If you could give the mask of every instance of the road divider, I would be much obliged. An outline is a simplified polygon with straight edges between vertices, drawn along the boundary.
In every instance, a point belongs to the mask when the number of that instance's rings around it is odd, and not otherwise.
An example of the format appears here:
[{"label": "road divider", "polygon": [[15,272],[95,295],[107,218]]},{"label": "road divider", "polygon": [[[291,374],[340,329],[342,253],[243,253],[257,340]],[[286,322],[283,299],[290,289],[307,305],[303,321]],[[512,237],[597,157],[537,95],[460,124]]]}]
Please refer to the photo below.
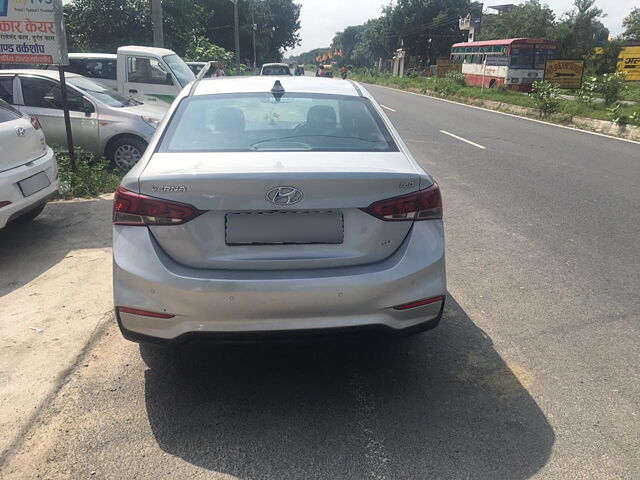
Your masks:
[{"label": "road divider", "polygon": [[440,132],[444,134],[471,145],[477,148],[482,149],[486,149],[486,147],[466,139],[444,130],[440,130]]}]

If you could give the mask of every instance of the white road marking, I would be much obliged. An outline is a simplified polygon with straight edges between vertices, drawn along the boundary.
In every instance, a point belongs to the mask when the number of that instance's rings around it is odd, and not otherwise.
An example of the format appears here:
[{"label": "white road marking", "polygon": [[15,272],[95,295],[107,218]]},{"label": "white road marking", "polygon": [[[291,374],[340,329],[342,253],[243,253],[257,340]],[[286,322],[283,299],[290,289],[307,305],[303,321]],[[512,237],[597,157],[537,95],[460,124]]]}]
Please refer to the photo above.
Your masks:
[{"label": "white road marking", "polygon": [[365,84],[375,87],[391,90],[402,93],[419,96],[424,98],[431,99],[454,104],[462,106],[511,117],[555,127],[561,128],[573,131],[607,138],[609,139],[632,143],[640,145],[640,141],[633,140],[591,131],[569,126],[557,124],[527,117],[517,115],[468,104],[436,97],[424,94],[416,93],[385,86],[372,84]]},{"label": "white road marking", "polygon": [[396,110],[392,108],[388,107],[384,105],[380,104],[380,105],[382,108],[392,112],[396,112]]},{"label": "white road marking", "polygon": [[440,130],[440,132],[447,135],[464,142],[476,147],[480,149],[486,149],[486,147],[466,139],[451,133],[444,130]]}]

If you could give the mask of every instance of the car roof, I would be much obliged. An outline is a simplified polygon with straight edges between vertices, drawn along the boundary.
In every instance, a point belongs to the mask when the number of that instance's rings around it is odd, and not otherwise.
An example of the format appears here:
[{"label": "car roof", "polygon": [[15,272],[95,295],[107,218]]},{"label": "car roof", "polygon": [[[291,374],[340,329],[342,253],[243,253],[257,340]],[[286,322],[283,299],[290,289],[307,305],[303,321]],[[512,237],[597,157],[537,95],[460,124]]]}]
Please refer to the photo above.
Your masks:
[{"label": "car roof", "polygon": [[74,53],[69,53],[68,56],[71,59],[87,58],[110,59],[117,59],[117,54],[99,53],[86,53],[76,52]]},{"label": "car roof", "polygon": [[197,81],[191,90],[190,95],[205,95],[214,94],[270,92],[275,82],[279,80],[285,92],[306,93],[312,93],[334,95],[360,96],[361,93],[356,84],[349,80],[331,79],[318,77],[268,76],[248,76],[246,77],[221,77],[213,79],[208,78]]},{"label": "car roof", "polygon": [[[50,78],[55,80],[59,80],[59,70],[31,69],[11,69],[9,70],[0,70],[0,74],[22,74],[35,75]],[[74,77],[81,77],[81,75],[65,71],[65,77],[69,78]]]},{"label": "car roof", "polygon": [[162,48],[141,46],[122,46],[117,49],[117,53],[128,54],[140,54],[144,55],[147,54],[163,56],[168,55],[172,55],[176,53],[171,50]]},{"label": "car roof", "polygon": [[284,66],[289,67],[289,64],[283,63],[266,63],[262,65],[262,67],[269,66]]}]

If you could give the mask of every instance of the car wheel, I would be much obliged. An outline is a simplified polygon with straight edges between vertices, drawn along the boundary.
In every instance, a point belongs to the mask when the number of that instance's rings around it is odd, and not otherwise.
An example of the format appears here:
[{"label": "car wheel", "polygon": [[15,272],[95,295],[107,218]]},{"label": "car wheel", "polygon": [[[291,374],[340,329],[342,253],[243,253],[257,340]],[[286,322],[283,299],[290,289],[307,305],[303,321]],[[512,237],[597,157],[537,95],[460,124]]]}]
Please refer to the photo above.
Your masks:
[{"label": "car wheel", "polygon": [[27,223],[33,220],[42,213],[45,207],[46,203],[44,203],[20,216],[16,218],[12,221],[18,224],[22,224]]},{"label": "car wheel", "polygon": [[123,137],[113,142],[109,150],[108,157],[115,167],[123,171],[128,171],[140,160],[147,146],[147,143],[137,137]]}]

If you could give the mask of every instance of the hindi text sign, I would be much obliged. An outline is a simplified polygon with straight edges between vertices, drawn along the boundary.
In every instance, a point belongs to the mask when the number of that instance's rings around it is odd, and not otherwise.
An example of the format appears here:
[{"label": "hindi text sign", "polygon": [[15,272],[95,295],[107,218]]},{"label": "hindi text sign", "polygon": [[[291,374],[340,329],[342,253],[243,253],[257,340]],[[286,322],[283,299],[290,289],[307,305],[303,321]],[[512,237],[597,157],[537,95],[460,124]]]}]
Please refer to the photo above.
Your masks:
[{"label": "hindi text sign", "polygon": [[62,4],[61,0],[0,0],[0,63],[68,65],[68,55],[63,20]]}]

